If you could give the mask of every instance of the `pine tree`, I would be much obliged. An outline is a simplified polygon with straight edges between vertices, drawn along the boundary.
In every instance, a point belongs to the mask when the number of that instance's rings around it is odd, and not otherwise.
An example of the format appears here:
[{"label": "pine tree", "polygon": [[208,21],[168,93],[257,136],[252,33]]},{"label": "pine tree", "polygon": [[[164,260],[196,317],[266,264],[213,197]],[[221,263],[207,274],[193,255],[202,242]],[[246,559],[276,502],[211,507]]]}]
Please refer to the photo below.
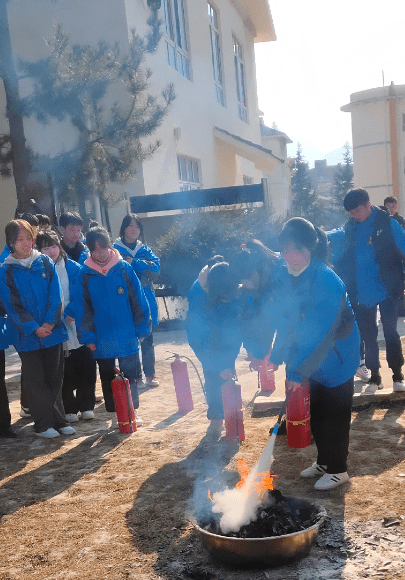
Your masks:
[{"label": "pine tree", "polygon": [[0,76],[3,82],[6,99],[6,115],[9,125],[9,135],[0,135],[0,157],[1,173],[2,177],[11,175],[11,166],[15,182],[18,204],[17,211],[26,211],[30,204],[25,189],[27,177],[30,165],[30,156],[26,144],[23,122],[23,117],[19,92],[18,79],[12,50],[7,7],[7,0],[0,0]]},{"label": "pine tree", "polygon": [[341,225],[345,219],[346,215],[343,205],[343,202],[346,195],[353,187],[353,165],[351,153],[351,147],[347,141],[344,146],[343,159],[343,164],[339,164],[335,172],[333,181],[332,194],[335,206],[337,225]]},{"label": "pine tree", "polygon": [[[147,2],[151,6],[152,14],[148,21],[149,33],[143,38],[132,31],[128,50],[124,55],[117,44],[112,46],[100,41],[97,47],[73,45],[59,26],[49,44],[52,53],[49,58],[31,63],[23,63],[25,74],[32,78],[34,89],[32,94],[23,101],[25,115],[34,117],[44,125],[52,120],[69,121],[77,129],[79,137],[73,148],[54,157],[37,156],[34,160],[35,168],[50,173],[59,198],[78,205],[81,213],[85,213],[85,200],[96,193],[105,207],[116,201],[108,187],[109,182],[125,182],[134,175],[137,163],[152,155],[160,144],[159,140],[143,146],[143,140],[151,136],[163,121],[175,96],[172,84],[168,85],[158,98],[147,93],[151,70],[145,67],[145,56],[156,51],[160,38],[160,21],[157,15],[157,3]],[[120,99],[121,106],[116,102],[109,106],[109,91],[114,87],[125,88],[125,96]]]},{"label": "pine tree", "polygon": [[314,200],[311,185],[308,165],[302,154],[302,148],[299,142],[298,144],[296,157],[294,160],[292,166],[292,174],[291,181],[293,198],[292,211],[295,216],[305,217],[305,216]]}]

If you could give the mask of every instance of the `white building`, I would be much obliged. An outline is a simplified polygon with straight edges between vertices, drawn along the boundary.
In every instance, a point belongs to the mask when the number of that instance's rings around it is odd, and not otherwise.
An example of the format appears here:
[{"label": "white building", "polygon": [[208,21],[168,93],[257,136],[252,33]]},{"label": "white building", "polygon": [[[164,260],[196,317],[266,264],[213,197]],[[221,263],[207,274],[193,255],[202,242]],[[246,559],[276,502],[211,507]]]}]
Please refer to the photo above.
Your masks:
[{"label": "white building", "polygon": [[364,187],[369,193],[371,201],[374,205],[381,205],[385,197],[393,195],[399,200],[399,213],[405,212],[405,189],[404,185],[405,173],[405,85],[396,86],[392,82],[390,86],[375,88],[355,93],[350,96],[350,103],[341,107],[342,111],[351,113],[353,148],[354,181],[355,187]]},{"label": "white building", "polygon": [[[173,192],[186,189],[221,187],[260,182],[262,177],[280,174],[275,181],[285,184],[286,170],[280,150],[273,152],[269,149],[282,142],[264,135],[262,142],[257,96],[254,43],[277,40],[267,0],[162,0],[161,11],[164,33],[157,52],[147,62],[153,72],[150,89],[151,94],[156,94],[169,82],[173,83],[177,97],[163,124],[153,136],[163,143],[151,159],[143,163],[134,179],[122,186],[110,184],[118,197]],[[149,14],[147,0],[94,0],[87,2],[80,0],[9,0],[8,9],[13,50],[16,62],[20,57],[31,60],[48,56],[48,49],[45,40],[51,37],[53,24],[61,24],[73,44],[95,44],[101,39],[111,42],[119,41],[123,49],[128,42],[129,31],[134,28],[141,34],[146,30],[146,20]],[[25,124],[27,140],[34,151],[53,154],[71,147],[77,137],[73,127],[56,123],[43,127],[30,118]],[[108,212],[114,236],[127,210],[127,203],[120,202]],[[16,206],[11,180],[3,181],[0,186],[11,201],[3,215],[4,222],[11,218]],[[272,191],[271,203],[283,213],[285,202],[279,203],[278,196],[284,194],[276,186]],[[94,200],[93,215],[100,220],[99,204]],[[22,92],[28,89],[21,83]],[[5,100],[0,94],[0,104]]]}]

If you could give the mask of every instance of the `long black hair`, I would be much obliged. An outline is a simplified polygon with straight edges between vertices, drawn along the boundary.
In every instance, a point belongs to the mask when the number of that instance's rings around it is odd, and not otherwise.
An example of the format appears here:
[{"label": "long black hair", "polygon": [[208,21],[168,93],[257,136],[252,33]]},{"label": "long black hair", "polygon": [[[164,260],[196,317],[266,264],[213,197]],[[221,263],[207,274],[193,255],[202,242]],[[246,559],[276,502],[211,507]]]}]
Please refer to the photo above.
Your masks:
[{"label": "long black hair", "polygon": [[123,219],[120,230],[119,235],[122,241],[125,243],[125,231],[128,226],[134,221],[138,226],[140,230],[139,240],[140,239],[143,243],[144,241],[144,237],[143,226],[141,221],[137,214],[131,213],[126,215]]},{"label": "long black hair", "polygon": [[315,226],[309,221],[300,217],[296,217],[290,219],[284,226],[280,235],[279,240],[280,247],[282,251],[290,245],[295,247],[299,251],[305,248],[309,251],[312,257],[316,257],[328,264],[328,241],[325,232],[321,229]]}]

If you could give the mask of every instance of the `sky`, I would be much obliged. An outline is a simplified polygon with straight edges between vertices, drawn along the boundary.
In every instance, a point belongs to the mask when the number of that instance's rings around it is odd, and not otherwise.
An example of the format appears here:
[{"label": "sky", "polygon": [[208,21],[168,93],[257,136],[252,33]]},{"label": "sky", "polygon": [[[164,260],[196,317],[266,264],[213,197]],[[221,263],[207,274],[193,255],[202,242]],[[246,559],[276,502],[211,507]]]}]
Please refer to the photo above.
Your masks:
[{"label": "sky", "polygon": [[302,147],[305,160],[313,167],[313,160],[327,158],[329,166],[343,161],[342,148],[347,141],[351,144],[351,114],[340,111],[340,107],[350,102],[350,95],[356,92],[382,86],[393,82],[397,85],[405,84],[405,4],[399,0],[385,0],[381,3],[370,0],[269,0],[277,38],[275,42],[256,44],[256,59],[259,109],[264,113],[264,122],[269,127],[275,122],[279,130],[287,134],[294,142],[288,148],[288,154],[295,157],[298,141]]}]

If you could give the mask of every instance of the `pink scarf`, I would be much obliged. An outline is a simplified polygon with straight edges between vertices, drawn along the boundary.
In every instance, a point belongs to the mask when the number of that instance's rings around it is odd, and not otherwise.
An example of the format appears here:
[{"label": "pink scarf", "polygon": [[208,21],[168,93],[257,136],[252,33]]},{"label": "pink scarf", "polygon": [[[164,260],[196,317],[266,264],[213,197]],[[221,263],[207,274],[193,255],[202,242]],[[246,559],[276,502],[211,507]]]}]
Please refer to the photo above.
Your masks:
[{"label": "pink scarf", "polygon": [[110,259],[106,265],[102,266],[99,265],[89,256],[83,264],[100,273],[105,276],[111,268],[115,265],[122,259],[120,253],[114,248],[110,248]]}]

